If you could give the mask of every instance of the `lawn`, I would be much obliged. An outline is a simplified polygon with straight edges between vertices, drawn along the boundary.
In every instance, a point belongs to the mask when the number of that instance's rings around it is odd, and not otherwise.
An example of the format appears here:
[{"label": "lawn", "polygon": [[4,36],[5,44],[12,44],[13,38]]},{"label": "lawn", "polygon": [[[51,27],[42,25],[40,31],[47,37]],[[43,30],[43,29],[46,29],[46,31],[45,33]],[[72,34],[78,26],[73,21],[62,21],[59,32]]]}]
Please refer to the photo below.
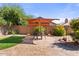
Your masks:
[{"label": "lawn", "polygon": [[9,37],[1,37],[0,40],[0,50],[3,49],[5,49],[16,45],[17,44],[21,43],[23,38],[25,37],[19,36],[11,36]]}]

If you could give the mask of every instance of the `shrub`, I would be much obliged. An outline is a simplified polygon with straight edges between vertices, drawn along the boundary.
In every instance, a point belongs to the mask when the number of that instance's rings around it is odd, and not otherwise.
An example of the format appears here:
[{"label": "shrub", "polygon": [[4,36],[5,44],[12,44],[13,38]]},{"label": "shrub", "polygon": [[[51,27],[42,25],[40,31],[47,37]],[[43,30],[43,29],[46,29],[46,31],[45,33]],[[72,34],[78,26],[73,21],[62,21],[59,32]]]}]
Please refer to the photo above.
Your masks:
[{"label": "shrub", "polygon": [[36,35],[45,31],[45,28],[42,26],[38,26],[34,28],[33,35]]},{"label": "shrub", "polygon": [[73,30],[75,30],[79,29],[79,19],[73,19],[70,23],[71,26]]},{"label": "shrub", "polygon": [[77,39],[79,39],[79,30],[75,30],[77,31],[74,31],[75,37]]},{"label": "shrub", "polygon": [[34,30],[38,32],[44,32],[45,30],[46,29],[42,26],[37,26],[37,28],[36,26]]},{"label": "shrub", "polygon": [[76,19],[72,20],[70,24],[74,32],[72,36],[74,39],[72,40],[76,41],[74,40],[78,41],[79,37],[79,19]]},{"label": "shrub", "polygon": [[66,32],[63,26],[59,25],[55,27],[53,31],[53,35],[58,36],[62,36],[66,34]]},{"label": "shrub", "polygon": [[19,34],[19,30],[15,30],[16,34]]},{"label": "shrub", "polygon": [[17,30],[10,30],[9,29],[8,34],[19,34],[19,31]]},{"label": "shrub", "polygon": [[10,31],[9,29],[8,34],[15,34],[15,31],[11,30]]}]

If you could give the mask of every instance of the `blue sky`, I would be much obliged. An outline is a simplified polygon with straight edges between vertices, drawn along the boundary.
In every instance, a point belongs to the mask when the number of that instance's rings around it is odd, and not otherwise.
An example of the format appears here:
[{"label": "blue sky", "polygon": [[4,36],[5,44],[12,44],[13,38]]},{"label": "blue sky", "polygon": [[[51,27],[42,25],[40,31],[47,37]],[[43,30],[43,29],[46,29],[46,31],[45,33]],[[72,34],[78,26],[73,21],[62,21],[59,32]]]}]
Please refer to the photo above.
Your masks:
[{"label": "blue sky", "polygon": [[47,4],[45,3],[42,4],[42,3],[37,4],[39,3],[36,4],[19,4],[24,10],[26,13],[34,15],[38,17],[39,16],[45,17],[48,18],[72,18],[79,17],[79,4],[74,4],[62,3],[58,3],[60,4],[56,3],[58,4],[54,3],[50,3],[52,4],[48,3]]},{"label": "blue sky", "polygon": [[[20,4],[16,4],[19,5],[22,9],[23,7],[24,12],[27,14],[33,15],[37,17],[42,16],[40,17],[51,18],[59,18],[60,19],[67,18],[71,19],[69,18],[74,18],[79,17],[79,4],[75,3],[18,3]],[[0,6],[1,6],[5,4],[0,4]]]}]

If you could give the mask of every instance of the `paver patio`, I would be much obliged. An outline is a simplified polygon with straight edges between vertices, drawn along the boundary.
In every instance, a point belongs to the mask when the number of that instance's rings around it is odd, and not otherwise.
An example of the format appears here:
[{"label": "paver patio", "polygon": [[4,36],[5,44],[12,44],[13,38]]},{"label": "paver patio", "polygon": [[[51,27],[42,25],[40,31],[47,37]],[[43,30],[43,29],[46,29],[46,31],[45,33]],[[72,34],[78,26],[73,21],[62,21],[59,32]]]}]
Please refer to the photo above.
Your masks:
[{"label": "paver patio", "polygon": [[[41,40],[30,40],[31,38],[26,36],[26,38],[22,40],[24,40],[22,43],[10,48],[2,50],[0,50],[0,55],[3,55],[8,56],[6,55],[13,56],[59,56],[57,55],[61,56],[65,56],[66,55],[70,56],[73,55],[71,56],[75,55],[79,55],[79,50],[69,50],[62,47],[66,47],[69,48],[67,46],[63,45],[61,47],[57,45],[53,44],[57,42],[59,38],[63,38],[61,37],[47,37],[46,39],[44,38]],[[69,36],[66,37],[69,39],[71,39],[71,37]],[[33,43],[32,44],[32,42],[33,42]]]}]

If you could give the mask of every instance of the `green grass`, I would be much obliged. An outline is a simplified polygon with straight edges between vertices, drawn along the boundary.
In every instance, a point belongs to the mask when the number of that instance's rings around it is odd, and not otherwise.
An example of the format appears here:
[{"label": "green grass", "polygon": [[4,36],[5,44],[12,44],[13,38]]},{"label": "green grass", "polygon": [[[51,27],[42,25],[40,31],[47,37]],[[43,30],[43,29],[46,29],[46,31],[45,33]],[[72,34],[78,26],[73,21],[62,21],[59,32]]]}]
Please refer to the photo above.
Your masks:
[{"label": "green grass", "polygon": [[23,38],[25,37],[16,36],[12,36],[10,37],[6,37],[0,38],[0,50],[3,49],[5,49],[16,45],[17,44],[21,43]]}]

